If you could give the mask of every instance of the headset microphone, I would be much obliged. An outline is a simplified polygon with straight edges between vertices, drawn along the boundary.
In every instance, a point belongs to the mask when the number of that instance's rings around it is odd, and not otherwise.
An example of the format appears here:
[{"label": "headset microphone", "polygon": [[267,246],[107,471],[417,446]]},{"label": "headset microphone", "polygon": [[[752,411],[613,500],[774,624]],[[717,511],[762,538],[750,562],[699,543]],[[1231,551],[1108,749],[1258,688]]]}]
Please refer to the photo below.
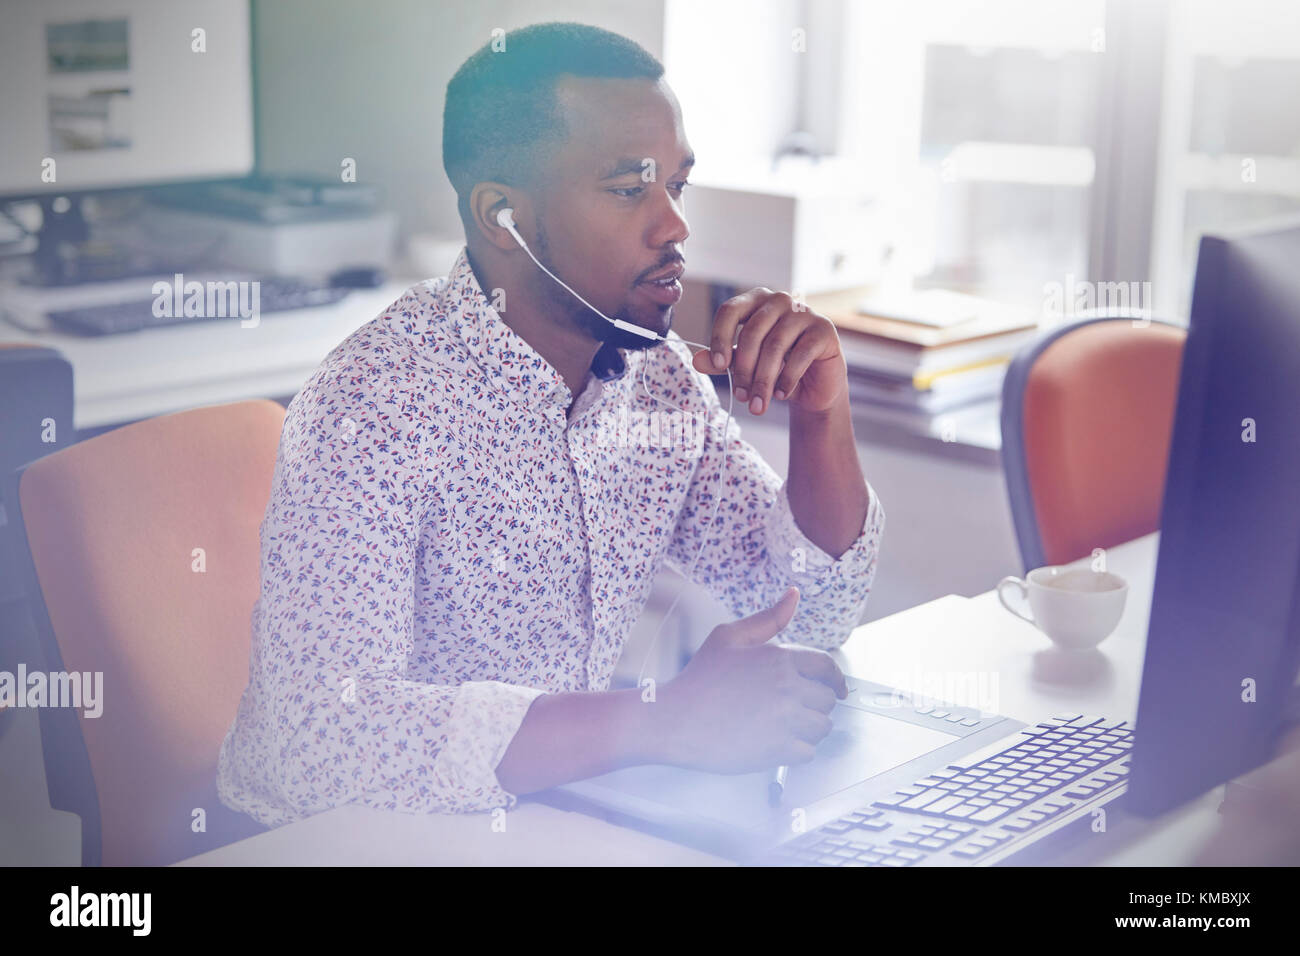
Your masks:
[{"label": "headset microphone", "polygon": [[[669,341],[666,337],[632,323],[606,316],[537,260],[516,228],[511,207],[506,207],[498,211],[496,222],[509,232],[537,266],[600,317],[618,328],[650,340]],[[685,570],[685,579],[675,598],[661,619],[643,659],[636,686],[641,687],[647,664],[665,625],[678,605],[709,541],[709,536],[701,531],[701,545],[689,567]],[[722,452],[718,475],[719,484],[726,471],[729,447],[728,431],[733,420],[732,409],[734,394],[732,387],[732,371],[730,363],[726,370],[729,384],[727,410],[727,423],[723,429]],[[666,404],[683,413],[697,417],[685,410],[650,393],[645,383],[645,363],[642,363],[641,386],[646,395],[659,404]],[[715,497],[715,505],[708,525],[710,532],[716,524],[723,495],[719,493]],[[709,345],[681,340],[683,344],[708,349]]]},{"label": "headset microphone", "polygon": [[647,339],[658,341],[666,341],[665,337],[635,324],[606,316],[555,275],[537,260],[516,228],[513,218],[513,210],[507,206],[497,213],[497,223],[508,231],[534,262],[553,279],[604,320],[618,328]]}]

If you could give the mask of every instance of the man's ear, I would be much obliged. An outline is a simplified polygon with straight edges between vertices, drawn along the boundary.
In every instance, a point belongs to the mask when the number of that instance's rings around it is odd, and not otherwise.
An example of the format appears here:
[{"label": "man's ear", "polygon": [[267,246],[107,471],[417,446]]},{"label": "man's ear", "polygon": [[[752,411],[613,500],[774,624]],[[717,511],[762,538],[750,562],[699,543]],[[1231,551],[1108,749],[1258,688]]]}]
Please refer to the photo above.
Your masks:
[{"label": "man's ear", "polygon": [[476,184],[471,193],[469,203],[472,226],[485,240],[502,251],[512,251],[520,248],[510,232],[498,223],[497,218],[499,212],[506,207],[513,208],[516,227],[523,235],[524,224],[530,220],[531,211],[526,199],[516,190],[502,183],[487,181]]}]

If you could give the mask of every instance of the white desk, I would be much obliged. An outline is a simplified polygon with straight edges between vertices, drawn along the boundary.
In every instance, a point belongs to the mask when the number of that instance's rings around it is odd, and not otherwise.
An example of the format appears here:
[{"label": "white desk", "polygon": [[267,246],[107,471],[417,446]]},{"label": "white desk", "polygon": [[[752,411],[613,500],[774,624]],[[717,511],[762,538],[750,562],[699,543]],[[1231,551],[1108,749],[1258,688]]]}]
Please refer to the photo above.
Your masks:
[{"label": "white desk", "polygon": [[[997,691],[998,712],[1030,723],[1064,710],[1135,719],[1158,538],[1153,534],[1110,551],[1107,566],[1130,581],[1129,601],[1118,629],[1090,657],[1086,675],[1063,669],[1063,659],[1034,628],[1003,611],[992,591],[971,599],[950,596],[860,627],[836,655],[847,672],[922,693],[935,675],[984,673]],[[670,865],[724,864],[728,861],[582,815],[525,802],[505,816],[506,832],[493,832],[490,814],[420,816],[351,807],[339,808],[187,860],[180,865],[337,865],[408,864],[607,865],[633,864]],[[1222,787],[1153,823],[1127,823],[1112,827],[1076,855],[1079,861],[1113,865],[1186,865],[1217,825],[1216,811]]]},{"label": "white desk", "polygon": [[[1107,551],[1107,568],[1129,581],[1129,594],[1122,619],[1113,634],[1080,661],[1056,649],[1039,631],[1005,611],[993,590],[971,598],[949,596],[865,625],[835,655],[844,671],[914,692],[929,692],[926,684],[948,676],[982,675],[997,692],[991,710],[1030,723],[1064,711],[1136,720],[1159,535],[1151,534]],[[1106,865],[1188,865],[1218,824],[1217,809],[1223,794],[1222,786],[1154,821],[1125,820],[1097,836],[1096,844],[1071,853],[1068,861]]]},{"label": "white desk", "polygon": [[423,865],[590,866],[652,865],[680,866],[729,865],[729,861],[581,815],[530,803],[523,803],[498,819],[496,831],[492,814],[416,815],[351,806],[338,808],[187,860],[176,865],[249,866],[314,865],[403,866]]},{"label": "white desk", "polygon": [[372,319],[418,279],[402,279],[371,289],[362,289],[329,306],[264,314],[256,327],[243,328],[238,319],[171,326],[132,333],[95,337],[80,336],[57,331],[34,332],[0,321],[0,342],[25,342],[57,349],[73,366],[75,427],[80,430],[127,422],[194,407],[260,397],[289,397],[297,392],[326,355],[350,333]]}]

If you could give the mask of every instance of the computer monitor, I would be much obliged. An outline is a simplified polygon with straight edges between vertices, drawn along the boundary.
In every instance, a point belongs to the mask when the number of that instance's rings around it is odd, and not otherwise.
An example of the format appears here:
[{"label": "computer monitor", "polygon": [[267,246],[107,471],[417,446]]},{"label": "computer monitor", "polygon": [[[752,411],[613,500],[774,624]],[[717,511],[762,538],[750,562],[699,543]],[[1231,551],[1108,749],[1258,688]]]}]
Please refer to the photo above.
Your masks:
[{"label": "computer monitor", "polygon": [[6,0],[0,7],[0,130],[6,148],[0,152],[0,203],[37,199],[42,211],[28,284],[59,285],[160,269],[112,237],[94,237],[83,199],[95,192],[246,176],[255,167],[249,0],[113,0]]},{"label": "computer monitor", "polygon": [[254,150],[249,1],[245,0],[113,0],[8,0],[0,8],[0,123],[5,148],[0,151],[0,199],[58,195],[163,183],[244,176],[254,168]]},{"label": "computer monitor", "polygon": [[1293,703],[1300,656],[1300,341],[1300,220],[1248,232],[1207,236],[1201,240],[1165,487],[1158,558],[1126,807],[1143,817],[1161,813],[1269,760]]}]

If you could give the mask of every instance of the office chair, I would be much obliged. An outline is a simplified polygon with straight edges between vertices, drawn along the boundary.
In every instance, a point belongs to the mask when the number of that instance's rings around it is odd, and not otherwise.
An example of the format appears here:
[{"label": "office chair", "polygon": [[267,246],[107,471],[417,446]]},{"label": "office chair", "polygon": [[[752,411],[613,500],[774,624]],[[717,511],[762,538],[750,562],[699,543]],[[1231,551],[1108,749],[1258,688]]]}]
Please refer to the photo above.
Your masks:
[{"label": "office chair", "polygon": [[1158,529],[1185,333],[1182,327],[1153,319],[1148,326],[1135,326],[1132,317],[1088,318],[1051,331],[1023,348],[1011,362],[1003,384],[1001,417],[1003,461],[1010,504],[1025,571],[1049,564],[1066,563]]},{"label": "office chair", "polygon": [[[30,463],[14,472],[7,493],[23,549],[21,570],[47,665],[53,671],[102,672],[102,716],[88,719],[80,709],[44,707],[39,712],[51,807],[76,813],[82,818],[83,865],[162,865],[262,831],[266,828],[218,802],[215,777],[219,750],[248,679],[251,612],[259,592],[261,523],[267,504],[285,410],[273,401],[255,400],[178,412],[124,426]],[[206,814],[206,831],[195,832],[200,810]]]}]

